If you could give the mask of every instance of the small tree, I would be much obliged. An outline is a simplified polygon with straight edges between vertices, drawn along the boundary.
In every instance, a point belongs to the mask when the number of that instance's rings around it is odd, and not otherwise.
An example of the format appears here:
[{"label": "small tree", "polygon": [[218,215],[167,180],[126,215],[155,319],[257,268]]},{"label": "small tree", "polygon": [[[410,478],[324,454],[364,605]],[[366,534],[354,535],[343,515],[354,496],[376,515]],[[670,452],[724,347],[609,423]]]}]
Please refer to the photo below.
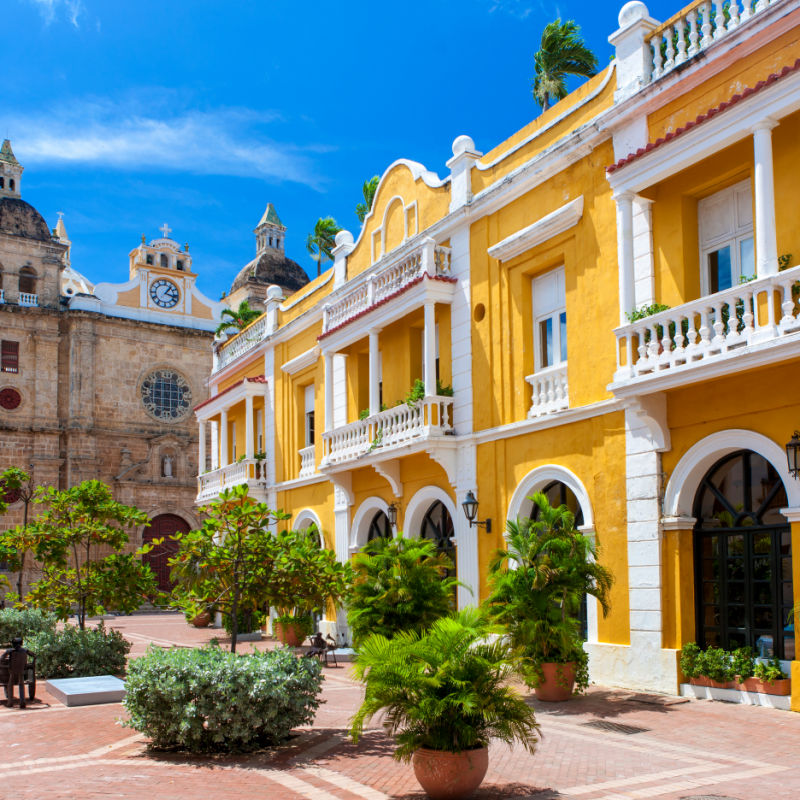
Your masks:
[{"label": "small tree", "polygon": [[260,316],[262,312],[255,308],[251,308],[247,300],[243,300],[235,311],[227,308],[221,312],[221,323],[214,332],[218,336],[231,330],[237,332],[243,329]]},{"label": "small tree", "polygon": [[363,184],[362,191],[364,202],[359,202],[356,207],[356,214],[359,220],[362,224],[372,207],[380,178],[377,174]]},{"label": "small tree", "polygon": [[341,230],[334,218],[330,217],[319,218],[315,224],[314,231],[307,236],[306,245],[308,251],[317,263],[317,275],[321,275],[321,267],[324,260],[333,260],[332,250],[335,245],[336,234]]},{"label": "small tree", "polygon": [[222,491],[219,499],[203,509],[208,514],[201,529],[174,536],[179,540],[179,550],[171,560],[172,576],[180,585],[179,601],[192,616],[213,605],[229,616],[231,628],[231,652],[236,652],[240,615],[257,612],[266,605],[276,554],[275,537],[267,528],[272,522],[289,518],[284,513],[274,511],[250,497],[246,484]]},{"label": "small tree", "polygon": [[158,594],[155,579],[149,567],[141,562],[140,555],[148,550],[147,546],[133,553],[123,553],[129,541],[129,529],[149,522],[147,515],[138,509],[115,501],[108,486],[98,480],[89,480],[67,490],[40,487],[35,492],[34,503],[46,505],[47,509],[26,527],[34,557],[41,563],[42,576],[32,587],[27,599],[37,607],[51,609],[62,619],[67,619],[76,607],[79,627],[84,630],[86,617],[100,613],[109,608],[131,613],[146,599],[151,599]]},{"label": "small tree", "polygon": [[455,589],[459,582],[454,578],[447,577],[448,571],[453,569],[453,563],[447,556],[437,551],[435,543],[430,539],[406,538],[401,533],[395,538],[377,538],[367,543],[353,559],[353,582],[347,602],[348,620],[356,646],[372,633],[390,638],[401,631],[411,630],[420,632],[455,609]]},{"label": "small tree", "polygon": [[32,546],[30,534],[27,530],[30,505],[35,493],[30,474],[17,467],[11,467],[0,473],[0,513],[4,513],[9,503],[21,500],[23,504],[23,526],[0,533],[0,561],[5,561],[10,569],[17,573],[17,592],[19,604],[23,602],[22,587],[27,554]]}]

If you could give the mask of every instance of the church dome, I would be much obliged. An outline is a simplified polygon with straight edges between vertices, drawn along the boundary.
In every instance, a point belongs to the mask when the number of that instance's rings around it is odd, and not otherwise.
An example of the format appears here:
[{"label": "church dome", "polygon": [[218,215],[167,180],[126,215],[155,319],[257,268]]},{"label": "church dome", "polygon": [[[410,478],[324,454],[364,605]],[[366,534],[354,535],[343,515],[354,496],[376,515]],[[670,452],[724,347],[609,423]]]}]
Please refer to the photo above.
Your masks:
[{"label": "church dome", "polygon": [[230,294],[243,287],[254,286],[268,286],[274,284],[280,286],[286,295],[293,293],[307,284],[310,280],[302,267],[294,261],[286,257],[282,251],[274,250],[267,250],[243,268],[236,277],[231,287]]},{"label": "church dome", "polygon": [[38,211],[28,203],[18,197],[0,197],[0,233],[48,242],[51,238],[51,234],[45,221]]}]

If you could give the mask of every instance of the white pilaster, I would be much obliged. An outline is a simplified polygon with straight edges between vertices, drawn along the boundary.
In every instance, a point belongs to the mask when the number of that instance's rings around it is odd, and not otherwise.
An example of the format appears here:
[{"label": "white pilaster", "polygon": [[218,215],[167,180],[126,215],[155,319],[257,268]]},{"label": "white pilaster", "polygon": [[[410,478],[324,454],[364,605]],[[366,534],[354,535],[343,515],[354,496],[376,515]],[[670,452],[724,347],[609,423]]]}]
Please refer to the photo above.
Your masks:
[{"label": "white pilaster", "polygon": [[432,301],[424,303],[424,349],[425,359],[423,380],[425,385],[425,392],[426,396],[436,395],[436,335],[435,312],[435,305]]},{"label": "white pilaster", "polygon": [[638,308],[644,305],[649,306],[655,302],[654,251],[652,229],[652,200],[636,196],[633,202],[633,215],[632,219],[634,274],[634,307]]},{"label": "white pilaster", "polygon": [[[337,560],[346,564],[350,558],[349,544],[351,519],[350,506],[350,499],[347,492],[335,485],[334,492],[334,523],[335,549]],[[336,630],[332,634],[337,641],[351,644],[349,628],[344,608],[338,608],[335,626]]]},{"label": "white pilaster", "polygon": [[753,129],[754,157],[755,231],[756,259],[756,273],[759,278],[778,273],[773,160],[771,130],[779,123],[767,117]]},{"label": "white pilaster", "polygon": [[199,420],[199,427],[198,452],[198,475],[202,475],[206,469],[206,428],[207,424],[206,420]]},{"label": "white pilaster", "polygon": [[216,471],[220,466],[219,424],[215,421],[210,422],[211,432],[211,469]]},{"label": "white pilaster", "polygon": [[[466,586],[458,588],[457,600],[459,609],[469,606],[476,606],[480,603],[479,590],[480,583],[478,549],[478,537],[487,535],[484,528],[477,526],[470,526],[461,506],[468,491],[478,489],[476,456],[477,450],[475,444],[464,444],[459,447],[456,480],[456,513],[453,521],[457,548],[456,555],[458,579]],[[492,520],[494,525],[502,524],[501,520]]]},{"label": "white pilaster", "polygon": [[626,314],[634,310],[636,301],[635,294],[634,247],[633,238],[633,194],[629,192],[622,192],[614,197],[617,206],[618,226],[618,252],[620,311],[620,324],[625,324],[627,320]]},{"label": "white pilaster", "polygon": [[454,411],[453,422],[456,430],[460,435],[472,433],[473,421],[472,339],[472,320],[469,243],[469,227],[463,226],[453,232],[450,239],[451,255],[451,276],[457,279],[451,307],[451,334],[452,384],[454,392]]},{"label": "white pilaster", "polygon": [[[264,449],[267,456],[265,464],[267,487],[274,487],[276,480],[276,470],[275,461],[276,457],[275,428],[274,350],[270,349],[265,352],[264,359],[264,373],[268,380],[264,387],[264,412],[263,416],[264,434]],[[277,501],[276,495],[273,489],[268,488],[267,503],[273,510]]]},{"label": "white pilaster", "polygon": [[333,428],[334,388],[333,365],[333,353],[327,351],[323,353],[324,363],[325,398],[324,417],[324,431],[329,433]]},{"label": "white pilaster", "polygon": [[248,393],[245,398],[245,456],[248,460],[254,458],[254,432],[253,417],[254,413],[253,406],[253,397]]},{"label": "white pilaster", "polygon": [[380,380],[380,362],[379,339],[379,329],[369,329],[369,408],[370,414],[377,414],[380,410],[379,388]]},{"label": "white pilaster", "polygon": [[221,466],[226,466],[229,464],[228,437],[228,418],[227,411],[223,410],[220,414],[220,456]]}]

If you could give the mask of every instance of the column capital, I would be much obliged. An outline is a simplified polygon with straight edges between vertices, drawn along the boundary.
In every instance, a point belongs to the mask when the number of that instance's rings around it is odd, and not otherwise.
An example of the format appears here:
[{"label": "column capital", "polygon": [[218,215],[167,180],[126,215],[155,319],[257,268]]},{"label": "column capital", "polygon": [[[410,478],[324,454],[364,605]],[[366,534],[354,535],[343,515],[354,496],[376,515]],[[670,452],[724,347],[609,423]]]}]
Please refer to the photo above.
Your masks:
[{"label": "column capital", "polygon": [[630,190],[621,190],[619,191],[615,191],[612,195],[613,200],[619,205],[621,203],[632,203],[635,198],[637,197],[636,193]]},{"label": "column capital", "polygon": [[754,124],[751,129],[753,133],[761,131],[770,131],[779,125],[779,122],[773,118],[768,116]]}]

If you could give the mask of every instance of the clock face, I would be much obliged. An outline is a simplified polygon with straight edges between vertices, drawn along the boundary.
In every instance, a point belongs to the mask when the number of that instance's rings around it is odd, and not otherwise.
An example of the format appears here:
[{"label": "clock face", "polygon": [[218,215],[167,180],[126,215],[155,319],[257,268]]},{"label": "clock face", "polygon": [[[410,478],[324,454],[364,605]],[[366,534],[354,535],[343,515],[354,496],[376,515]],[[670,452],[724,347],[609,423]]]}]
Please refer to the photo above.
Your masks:
[{"label": "clock face", "polygon": [[177,304],[179,297],[179,291],[176,285],[170,281],[165,279],[158,279],[151,284],[149,292],[151,298],[155,304],[162,308],[171,308]]}]

